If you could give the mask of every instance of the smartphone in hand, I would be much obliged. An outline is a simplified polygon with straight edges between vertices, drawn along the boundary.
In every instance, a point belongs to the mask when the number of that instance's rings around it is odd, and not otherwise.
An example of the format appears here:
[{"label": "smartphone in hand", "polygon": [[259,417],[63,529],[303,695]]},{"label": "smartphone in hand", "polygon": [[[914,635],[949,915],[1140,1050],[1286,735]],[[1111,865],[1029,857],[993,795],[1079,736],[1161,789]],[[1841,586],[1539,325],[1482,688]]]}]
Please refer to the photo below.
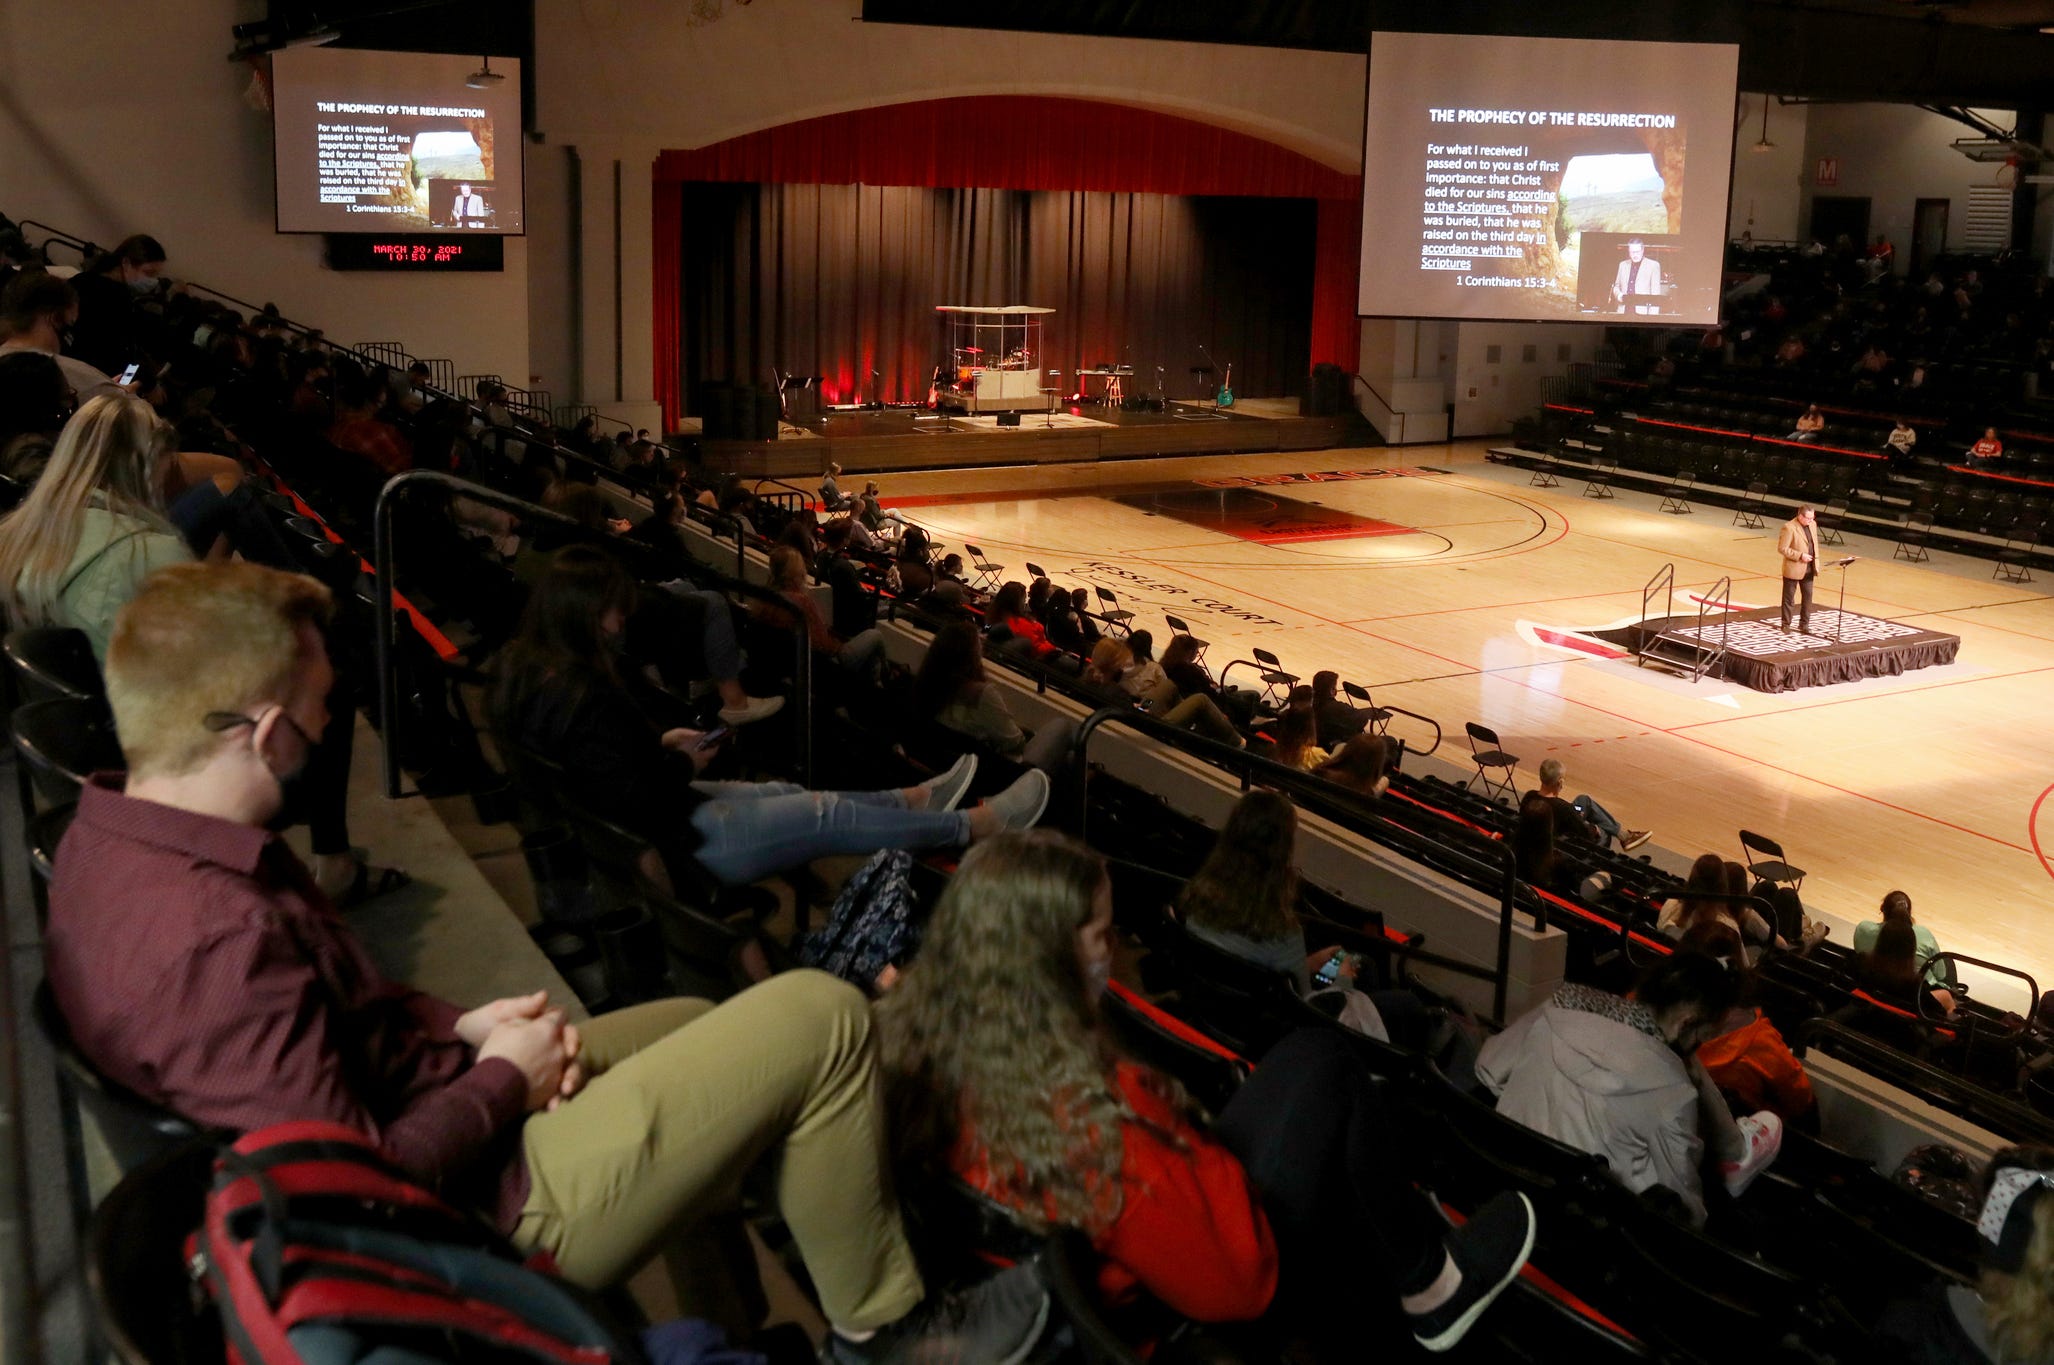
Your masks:
[{"label": "smartphone in hand", "polygon": [[722,723],[705,732],[693,746],[694,751],[704,751],[717,745],[730,734],[731,728],[728,724]]}]

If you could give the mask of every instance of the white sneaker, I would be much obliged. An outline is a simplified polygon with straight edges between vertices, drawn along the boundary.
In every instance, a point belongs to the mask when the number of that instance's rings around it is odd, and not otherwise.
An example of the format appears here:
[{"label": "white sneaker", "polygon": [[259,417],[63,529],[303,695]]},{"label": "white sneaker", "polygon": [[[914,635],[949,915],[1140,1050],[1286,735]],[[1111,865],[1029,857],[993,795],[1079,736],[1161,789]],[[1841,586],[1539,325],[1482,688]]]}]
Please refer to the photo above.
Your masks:
[{"label": "white sneaker", "polygon": [[955,809],[969,789],[978,768],[978,755],[966,752],[949,768],[925,784],[928,792],[926,809],[932,811],[949,811]]},{"label": "white sneaker", "polygon": [[1780,1151],[1783,1138],[1783,1120],[1771,1111],[1761,1111],[1738,1120],[1738,1126],[1746,1143],[1746,1154],[1739,1160],[1721,1162],[1720,1168],[1729,1196],[1739,1198],[1752,1183],[1753,1179],[1769,1166]]},{"label": "white sneaker", "polygon": [[781,710],[785,702],[784,696],[768,697],[748,697],[742,706],[721,708],[719,715],[722,721],[732,727],[738,727],[768,718]]}]

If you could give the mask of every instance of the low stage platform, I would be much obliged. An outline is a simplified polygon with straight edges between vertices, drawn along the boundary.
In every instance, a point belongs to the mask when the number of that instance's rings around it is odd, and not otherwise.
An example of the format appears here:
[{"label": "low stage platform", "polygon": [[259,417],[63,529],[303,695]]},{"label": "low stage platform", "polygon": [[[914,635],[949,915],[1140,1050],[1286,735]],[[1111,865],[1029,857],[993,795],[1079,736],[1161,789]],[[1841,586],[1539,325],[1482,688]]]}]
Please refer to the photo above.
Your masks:
[{"label": "low stage platform", "polygon": [[1781,629],[1779,607],[1735,611],[1699,627],[1697,615],[1656,620],[1599,633],[1637,652],[1647,639],[1660,634],[1667,639],[1699,640],[1716,649],[1723,640],[1726,652],[1714,674],[1758,691],[1775,693],[1896,674],[1954,662],[1961,638],[1853,612],[1818,607],[1811,613],[1809,635]]},{"label": "low stage platform", "polygon": [[777,441],[706,440],[701,447],[710,466],[745,476],[790,479],[810,488],[828,461],[839,462],[846,474],[1013,464],[1084,463],[1155,456],[1311,450],[1381,445],[1372,427],[1352,409],[1335,416],[1298,416],[1296,400],[1245,400],[1215,414],[1209,404],[1170,403],[1164,411],[1142,412],[1075,403],[1055,409],[1052,425],[1042,411],[1023,412],[1019,427],[996,427],[993,417],[943,419],[920,408],[827,413],[797,425],[785,424]]}]

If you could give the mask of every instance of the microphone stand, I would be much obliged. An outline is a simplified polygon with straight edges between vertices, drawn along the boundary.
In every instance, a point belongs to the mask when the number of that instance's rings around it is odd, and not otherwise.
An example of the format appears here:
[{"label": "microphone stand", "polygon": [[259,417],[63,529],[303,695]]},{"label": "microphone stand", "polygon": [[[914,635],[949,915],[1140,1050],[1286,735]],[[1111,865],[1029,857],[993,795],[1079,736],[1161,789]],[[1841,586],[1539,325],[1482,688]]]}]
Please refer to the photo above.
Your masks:
[{"label": "microphone stand", "polygon": [[1845,596],[1847,576],[1846,570],[1858,557],[1850,555],[1834,562],[1828,566],[1840,569],[1839,603],[1836,625],[1835,644],[1844,643],[1845,610]]}]

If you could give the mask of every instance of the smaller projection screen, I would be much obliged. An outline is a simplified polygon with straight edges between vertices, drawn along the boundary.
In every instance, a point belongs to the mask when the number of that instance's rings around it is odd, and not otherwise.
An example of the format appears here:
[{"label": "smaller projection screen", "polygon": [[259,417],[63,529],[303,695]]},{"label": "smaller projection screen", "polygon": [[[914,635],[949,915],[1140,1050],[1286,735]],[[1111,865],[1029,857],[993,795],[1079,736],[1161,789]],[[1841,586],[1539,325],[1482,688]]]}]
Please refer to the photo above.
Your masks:
[{"label": "smaller projection screen", "polygon": [[488,233],[513,236],[524,233],[520,64],[514,59],[494,58],[490,69],[503,79],[484,88],[468,88],[466,79],[482,65],[479,57],[307,46],[272,54],[277,231],[357,234]]},{"label": "smaller projection screen", "polygon": [[1381,32],[1372,35],[1367,84],[1359,313],[1374,316],[1709,325],[1716,322],[1727,216],[1738,50],[1736,45]]}]

